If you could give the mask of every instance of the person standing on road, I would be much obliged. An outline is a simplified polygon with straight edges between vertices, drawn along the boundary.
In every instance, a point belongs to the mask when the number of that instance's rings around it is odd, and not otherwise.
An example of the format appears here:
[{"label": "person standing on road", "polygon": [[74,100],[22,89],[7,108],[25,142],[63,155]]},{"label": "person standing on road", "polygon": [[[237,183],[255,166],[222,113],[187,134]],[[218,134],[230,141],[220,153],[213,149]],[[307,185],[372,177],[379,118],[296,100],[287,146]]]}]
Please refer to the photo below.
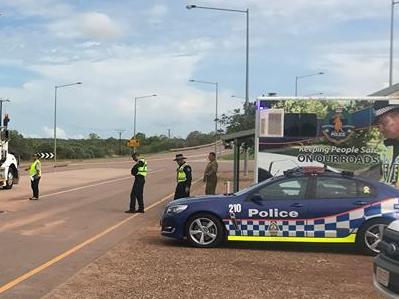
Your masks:
[{"label": "person standing on road", "polygon": [[[144,205],[143,194],[145,182],[145,178],[147,174],[147,162],[143,159],[139,159],[139,153],[132,153],[132,159],[136,162],[131,171],[131,175],[135,177],[134,183],[131,191],[130,198],[130,206],[129,210],[125,211],[125,213],[144,213]],[[138,204],[138,210],[135,209],[136,205],[136,199]]]},{"label": "person standing on road", "polygon": [[33,200],[38,200],[39,198],[39,184],[41,177],[41,163],[39,159],[39,155],[34,153],[33,157],[33,161],[30,167],[25,170],[29,171],[29,175],[31,182],[31,187],[33,192],[33,196],[28,199]]},{"label": "person standing on road", "polygon": [[384,136],[385,140],[384,141],[385,149],[381,156],[382,168],[381,170],[382,174],[382,181],[399,189],[399,105],[392,105],[387,101],[377,101],[374,105],[375,121],[380,132]]},{"label": "person standing on road", "polygon": [[190,197],[190,191],[192,180],[192,170],[190,165],[186,163],[185,159],[187,159],[181,154],[177,154],[174,160],[175,161],[176,161],[178,165],[177,172],[177,184],[174,197],[175,200],[181,198]]},{"label": "person standing on road", "polygon": [[216,160],[216,155],[214,152],[210,152],[208,156],[209,162],[205,169],[203,181],[206,183],[205,192],[206,195],[214,195],[216,190],[217,182],[217,178],[218,164]]}]

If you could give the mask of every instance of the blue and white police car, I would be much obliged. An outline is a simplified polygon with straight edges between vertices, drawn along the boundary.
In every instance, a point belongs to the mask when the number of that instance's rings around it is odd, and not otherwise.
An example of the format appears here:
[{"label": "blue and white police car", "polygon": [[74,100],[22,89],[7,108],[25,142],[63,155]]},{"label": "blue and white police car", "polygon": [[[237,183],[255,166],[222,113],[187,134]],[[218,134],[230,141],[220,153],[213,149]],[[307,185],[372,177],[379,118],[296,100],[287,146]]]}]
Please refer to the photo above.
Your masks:
[{"label": "blue and white police car", "polygon": [[341,173],[325,172],[324,168],[304,167],[286,171],[282,176],[274,177],[236,193],[228,195],[206,196],[180,199],[167,204],[161,219],[161,232],[163,236],[186,240],[195,247],[214,247],[225,241],[300,242],[329,243],[345,243],[357,245],[360,249],[369,254],[378,253],[378,245],[381,240],[384,229],[394,220],[399,218],[399,190],[383,183],[359,177],[355,177],[350,173]]}]

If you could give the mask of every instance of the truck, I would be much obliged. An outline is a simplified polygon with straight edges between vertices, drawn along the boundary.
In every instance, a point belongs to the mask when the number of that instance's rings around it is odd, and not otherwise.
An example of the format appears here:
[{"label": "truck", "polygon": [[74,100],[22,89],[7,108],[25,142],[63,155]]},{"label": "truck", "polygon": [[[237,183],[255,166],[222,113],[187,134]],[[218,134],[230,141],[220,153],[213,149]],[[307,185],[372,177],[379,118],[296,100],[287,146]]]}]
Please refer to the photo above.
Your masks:
[{"label": "truck", "polygon": [[19,180],[18,163],[19,165],[18,159],[13,154],[9,152],[10,131],[8,129],[8,124],[10,120],[7,113],[4,118],[3,122],[1,122],[1,115],[0,118],[0,187],[7,189],[12,189],[14,184],[18,184]]}]

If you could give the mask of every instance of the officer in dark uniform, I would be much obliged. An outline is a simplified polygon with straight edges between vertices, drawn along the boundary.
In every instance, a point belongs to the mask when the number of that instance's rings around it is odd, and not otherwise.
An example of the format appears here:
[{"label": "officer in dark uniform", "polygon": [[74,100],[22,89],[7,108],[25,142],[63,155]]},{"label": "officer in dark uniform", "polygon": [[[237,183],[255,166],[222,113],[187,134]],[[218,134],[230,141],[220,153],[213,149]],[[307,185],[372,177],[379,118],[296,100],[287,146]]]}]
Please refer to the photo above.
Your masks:
[{"label": "officer in dark uniform", "polygon": [[[136,163],[131,170],[131,175],[135,177],[134,183],[131,191],[130,198],[130,209],[124,212],[127,213],[144,213],[143,193],[145,182],[145,178],[147,174],[147,162],[143,159],[139,159],[139,153],[132,154],[132,158]],[[136,199],[138,203],[138,210],[135,209]]]},{"label": "officer in dark uniform", "polygon": [[190,191],[192,180],[192,170],[190,165],[185,162],[185,157],[181,154],[177,154],[175,159],[173,160],[176,161],[178,165],[177,172],[177,184],[174,199],[184,198],[186,197],[190,197]]},{"label": "officer in dark uniform", "polygon": [[376,101],[374,105],[375,121],[374,121],[380,132],[385,138],[384,142],[385,148],[381,155],[382,169],[381,168],[382,175],[382,179],[385,183],[390,184],[399,189],[399,103],[390,103],[390,101]]}]

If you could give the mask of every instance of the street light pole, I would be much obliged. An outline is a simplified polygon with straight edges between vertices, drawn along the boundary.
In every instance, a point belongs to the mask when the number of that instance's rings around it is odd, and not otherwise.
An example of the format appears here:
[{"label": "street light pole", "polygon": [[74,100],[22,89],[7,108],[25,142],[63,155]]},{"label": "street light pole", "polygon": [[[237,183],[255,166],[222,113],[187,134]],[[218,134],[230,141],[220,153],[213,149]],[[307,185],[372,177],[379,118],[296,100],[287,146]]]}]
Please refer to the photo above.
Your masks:
[{"label": "street light pole", "polygon": [[248,106],[249,100],[249,10],[247,7],[246,12],[246,81],[245,100],[245,105]]},{"label": "street light pole", "polygon": [[[140,99],[148,98],[157,96],[157,94],[153,94],[151,95],[146,95],[142,96],[134,97],[134,135],[133,135],[135,140],[136,138],[136,128],[137,108],[137,100]],[[136,153],[136,147],[133,148],[134,153]]]},{"label": "street light pole", "polygon": [[390,34],[390,51],[389,70],[389,86],[392,86],[393,82],[393,50],[394,30],[394,6],[397,4],[399,4],[399,1],[396,1],[392,0],[391,3],[391,15]]},{"label": "street light pole", "polygon": [[4,102],[10,102],[10,100],[8,99],[0,99],[0,127],[1,127],[3,122],[2,111],[2,106]]},{"label": "street light pole", "polygon": [[204,84],[214,85],[215,87],[215,128],[215,154],[217,154],[217,150],[218,134],[218,92],[219,86],[218,82],[211,82],[207,81],[195,80],[191,79],[190,82]]},{"label": "street light pole", "polygon": [[315,76],[320,75],[326,74],[323,72],[319,72],[317,73],[308,74],[304,75],[296,76],[295,79],[295,97],[299,96],[298,95],[298,80],[303,78]]},{"label": "street light pole", "polygon": [[60,85],[54,87],[55,91],[54,102],[54,167],[56,167],[57,157],[57,135],[56,131],[57,121],[57,90],[60,88],[67,87],[75,85],[79,85],[83,83],[81,82],[77,82],[73,83]]},{"label": "street light pole", "polygon": [[247,106],[249,102],[249,9],[244,10],[221,8],[203,6],[191,5],[186,5],[186,8],[189,9],[199,8],[202,9],[213,10],[229,12],[244,13],[246,14],[246,77],[245,82],[246,80],[245,87],[245,106]]}]

